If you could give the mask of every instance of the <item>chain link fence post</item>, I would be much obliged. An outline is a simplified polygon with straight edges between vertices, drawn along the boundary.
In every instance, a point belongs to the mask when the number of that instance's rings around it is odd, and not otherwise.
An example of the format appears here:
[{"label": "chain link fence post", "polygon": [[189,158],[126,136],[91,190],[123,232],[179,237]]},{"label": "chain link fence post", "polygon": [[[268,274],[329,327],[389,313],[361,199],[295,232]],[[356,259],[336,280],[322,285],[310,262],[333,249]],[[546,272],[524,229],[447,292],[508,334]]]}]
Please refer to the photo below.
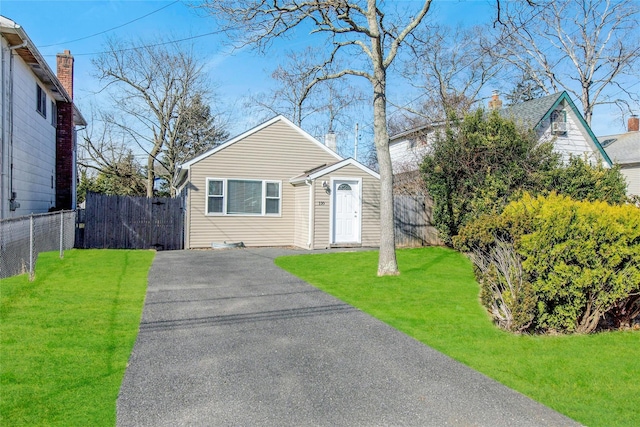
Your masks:
[{"label": "chain link fence post", "polygon": [[60,258],[64,258],[64,251],[74,247],[76,230],[75,223],[76,211],[61,211],[52,213],[38,214],[0,220],[0,279],[20,274],[29,274],[29,279],[33,280],[35,276],[35,265],[39,253],[49,251],[59,251]]},{"label": "chain link fence post", "polygon": [[29,217],[30,220],[29,225],[29,280],[33,282],[34,276],[34,261],[33,257],[34,253],[34,218],[32,213]]},{"label": "chain link fence post", "polygon": [[61,259],[64,258],[64,211],[60,212],[60,226],[59,245],[59,255]]}]

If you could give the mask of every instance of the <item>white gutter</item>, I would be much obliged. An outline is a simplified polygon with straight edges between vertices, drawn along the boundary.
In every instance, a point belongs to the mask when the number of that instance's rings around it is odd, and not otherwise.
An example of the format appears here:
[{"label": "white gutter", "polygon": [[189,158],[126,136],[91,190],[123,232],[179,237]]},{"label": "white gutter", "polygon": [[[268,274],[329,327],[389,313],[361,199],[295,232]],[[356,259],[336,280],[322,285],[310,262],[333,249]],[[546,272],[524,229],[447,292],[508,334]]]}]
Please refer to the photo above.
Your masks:
[{"label": "white gutter", "polygon": [[314,236],[315,210],[314,212],[315,199],[314,184],[315,180],[307,179],[305,183],[309,188],[309,203],[308,226],[308,249],[314,249],[313,244],[314,240]]}]

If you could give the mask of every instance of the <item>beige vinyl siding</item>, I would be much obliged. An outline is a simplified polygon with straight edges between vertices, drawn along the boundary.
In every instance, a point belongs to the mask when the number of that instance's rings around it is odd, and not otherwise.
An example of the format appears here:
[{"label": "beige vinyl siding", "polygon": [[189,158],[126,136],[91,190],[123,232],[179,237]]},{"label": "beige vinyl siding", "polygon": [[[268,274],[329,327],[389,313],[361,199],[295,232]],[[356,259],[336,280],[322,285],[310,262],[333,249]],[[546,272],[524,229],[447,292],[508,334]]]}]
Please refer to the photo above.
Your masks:
[{"label": "beige vinyl siding", "polygon": [[[294,244],[296,231],[296,188],[289,183],[289,179],[305,171],[326,163],[335,163],[337,159],[315,144],[306,139],[294,129],[284,122],[278,121],[191,165],[188,200],[190,209],[189,248],[209,247],[212,242],[243,242],[248,246],[288,246]],[[206,186],[207,178],[262,180],[274,180],[281,181],[281,216],[220,216],[206,215]]]},{"label": "beige vinyl siding", "polygon": [[295,189],[295,223],[294,240],[293,245],[304,248],[309,248],[309,244],[308,240],[309,236],[309,186],[303,183],[296,186]]},{"label": "beige vinyl siding", "polygon": [[331,196],[325,190],[322,185],[322,181],[330,181],[330,175],[326,175],[316,180],[314,184],[315,194],[314,207],[315,213],[314,236],[314,249],[322,249],[330,247],[330,235],[331,205]]},{"label": "beige vinyl siding", "polygon": [[379,180],[369,175],[363,175],[362,192],[362,229],[361,240],[363,246],[369,246],[378,247],[380,244],[380,185]]},{"label": "beige vinyl siding", "polygon": [[362,205],[361,230],[361,240],[362,246],[379,246],[380,238],[379,197],[379,180],[353,165],[348,165],[340,169],[317,179],[315,183],[315,215],[316,219],[315,226],[315,236],[314,245],[316,249],[329,247],[331,243],[330,225],[332,210],[332,199],[322,186],[322,181],[329,181],[332,177],[362,179],[361,189]]}]

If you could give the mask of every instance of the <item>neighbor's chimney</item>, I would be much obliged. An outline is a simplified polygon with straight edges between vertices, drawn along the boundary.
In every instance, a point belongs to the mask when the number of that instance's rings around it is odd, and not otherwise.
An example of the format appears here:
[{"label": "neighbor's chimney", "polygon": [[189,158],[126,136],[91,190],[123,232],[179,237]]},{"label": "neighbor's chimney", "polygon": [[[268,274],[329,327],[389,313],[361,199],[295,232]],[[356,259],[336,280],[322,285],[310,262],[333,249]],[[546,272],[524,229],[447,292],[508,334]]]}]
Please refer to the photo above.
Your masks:
[{"label": "neighbor's chimney", "polygon": [[632,115],[628,120],[628,132],[636,132],[640,130],[640,120],[638,116],[636,115]]},{"label": "neighbor's chimney", "polygon": [[492,97],[488,104],[488,108],[491,110],[500,110],[502,107],[502,102],[499,98],[499,92],[495,89],[492,93]]},{"label": "neighbor's chimney", "polygon": [[57,78],[62,84],[64,88],[71,98],[73,100],[73,89],[74,59],[69,50],[66,50],[62,53],[57,53]]},{"label": "neighbor's chimney", "polygon": [[56,176],[55,180],[56,192],[56,209],[72,209],[74,205],[74,172],[76,163],[75,159],[74,140],[75,136],[73,116],[74,118],[73,97],[73,69],[74,60],[69,50],[65,50],[63,53],[57,54],[57,77],[68,94],[70,98],[69,102],[65,101],[57,101],[56,146]]},{"label": "neighbor's chimney", "polygon": [[325,136],[325,145],[330,149],[335,152],[337,151],[337,148],[336,135],[333,131],[329,131]]}]

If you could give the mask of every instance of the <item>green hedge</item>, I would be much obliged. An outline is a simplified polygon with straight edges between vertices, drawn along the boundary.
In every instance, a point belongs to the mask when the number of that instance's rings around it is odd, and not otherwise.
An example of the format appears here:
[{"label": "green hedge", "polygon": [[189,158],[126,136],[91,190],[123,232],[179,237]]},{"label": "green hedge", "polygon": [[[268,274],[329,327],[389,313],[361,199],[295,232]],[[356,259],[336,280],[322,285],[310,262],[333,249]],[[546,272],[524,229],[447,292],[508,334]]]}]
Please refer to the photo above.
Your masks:
[{"label": "green hedge", "polygon": [[605,320],[612,322],[614,326],[631,322],[640,312],[640,209],[632,205],[610,205],[605,202],[578,201],[555,194],[534,198],[527,194],[507,206],[501,215],[486,216],[469,223],[453,241],[458,249],[472,252],[477,275],[482,287],[482,301],[502,327],[515,331],[546,332],[592,332]]}]

